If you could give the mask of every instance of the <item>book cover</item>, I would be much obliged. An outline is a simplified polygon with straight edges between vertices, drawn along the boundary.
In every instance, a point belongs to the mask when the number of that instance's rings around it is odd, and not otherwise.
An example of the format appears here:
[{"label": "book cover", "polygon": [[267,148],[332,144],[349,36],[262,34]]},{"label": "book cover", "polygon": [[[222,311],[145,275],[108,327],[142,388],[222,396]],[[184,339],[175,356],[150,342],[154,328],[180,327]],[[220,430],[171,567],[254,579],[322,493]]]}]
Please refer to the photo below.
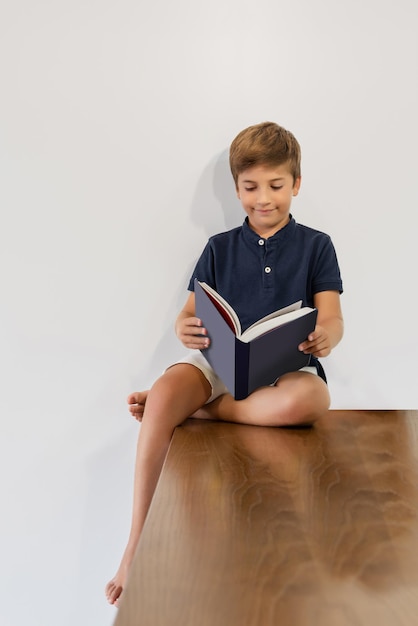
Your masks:
[{"label": "book cover", "polygon": [[315,327],[317,315],[317,309],[310,309],[305,313],[270,330],[247,342],[238,338],[219,309],[218,302],[215,306],[212,298],[205,292],[199,281],[195,280],[196,315],[201,319],[211,341],[209,347],[201,351],[236,400],[243,399],[258,387],[272,384],[284,373],[297,370],[309,364],[310,356],[298,351],[298,345],[305,340]]}]

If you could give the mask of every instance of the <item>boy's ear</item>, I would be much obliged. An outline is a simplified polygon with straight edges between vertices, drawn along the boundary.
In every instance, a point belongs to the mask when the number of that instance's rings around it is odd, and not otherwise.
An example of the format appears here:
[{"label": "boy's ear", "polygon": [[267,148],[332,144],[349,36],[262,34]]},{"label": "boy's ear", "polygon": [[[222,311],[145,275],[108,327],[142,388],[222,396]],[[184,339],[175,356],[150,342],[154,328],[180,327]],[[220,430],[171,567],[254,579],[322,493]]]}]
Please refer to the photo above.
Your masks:
[{"label": "boy's ear", "polygon": [[236,194],[238,199],[240,199],[240,195],[239,190],[237,185],[236,188]]},{"label": "boy's ear", "polygon": [[299,192],[301,183],[301,176],[299,176],[295,181],[293,187],[293,196],[297,196]]}]

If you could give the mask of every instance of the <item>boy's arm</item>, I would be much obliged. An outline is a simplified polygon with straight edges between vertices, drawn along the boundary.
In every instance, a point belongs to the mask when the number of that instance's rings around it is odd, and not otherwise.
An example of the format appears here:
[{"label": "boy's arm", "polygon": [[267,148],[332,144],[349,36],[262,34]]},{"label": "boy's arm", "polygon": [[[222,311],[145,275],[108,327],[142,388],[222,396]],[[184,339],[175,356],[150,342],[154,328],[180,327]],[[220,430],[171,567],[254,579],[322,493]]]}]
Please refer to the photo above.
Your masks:
[{"label": "boy's arm", "polygon": [[208,337],[203,335],[207,335],[207,330],[202,326],[202,322],[199,318],[195,317],[195,296],[194,292],[191,292],[183,308],[180,312],[176,320],[175,327],[176,334],[185,347],[193,349],[203,349],[208,347],[210,341]]},{"label": "boy's arm", "polygon": [[305,353],[312,354],[317,357],[324,357],[330,354],[331,350],[338,344],[343,335],[343,319],[340,302],[340,294],[336,291],[325,291],[314,294],[314,306],[318,309],[317,325],[306,341],[299,345],[299,349]]}]

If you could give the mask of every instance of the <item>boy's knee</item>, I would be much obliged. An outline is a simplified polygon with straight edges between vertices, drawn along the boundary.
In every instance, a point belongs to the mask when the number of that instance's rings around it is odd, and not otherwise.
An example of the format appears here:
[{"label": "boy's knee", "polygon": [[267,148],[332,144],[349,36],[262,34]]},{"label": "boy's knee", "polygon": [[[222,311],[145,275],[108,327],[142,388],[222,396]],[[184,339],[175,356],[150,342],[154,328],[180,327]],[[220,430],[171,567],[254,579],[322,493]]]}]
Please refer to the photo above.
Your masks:
[{"label": "boy's knee", "polygon": [[284,410],[286,422],[289,425],[313,424],[329,409],[330,403],[330,397],[327,385],[321,378],[315,377],[311,374],[306,374],[309,376],[295,393],[290,393],[287,397],[285,403]]},{"label": "boy's knee", "polygon": [[210,396],[211,392],[210,384],[199,369],[189,364],[175,364],[167,369],[154,383],[151,388],[147,400],[148,406],[159,407],[187,407],[188,410],[191,405],[195,410],[203,405]]}]

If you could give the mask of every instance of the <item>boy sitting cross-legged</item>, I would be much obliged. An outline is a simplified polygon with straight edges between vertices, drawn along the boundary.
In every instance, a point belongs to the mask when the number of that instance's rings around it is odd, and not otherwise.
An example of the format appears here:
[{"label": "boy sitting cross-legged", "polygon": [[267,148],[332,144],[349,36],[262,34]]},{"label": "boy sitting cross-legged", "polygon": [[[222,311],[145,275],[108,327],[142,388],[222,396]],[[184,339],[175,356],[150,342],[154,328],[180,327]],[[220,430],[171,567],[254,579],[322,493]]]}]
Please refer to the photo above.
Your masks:
[{"label": "boy sitting cross-legged", "polygon": [[[299,144],[291,133],[274,123],[267,122],[246,128],[231,142],[230,163],[238,197],[247,216],[242,226],[210,238],[197,264],[190,281],[188,298],[176,321],[175,328],[178,339],[191,351],[185,358],[169,367],[149,391],[132,393],[128,398],[130,413],[142,423],[137,445],[132,522],[128,543],[116,576],[105,586],[109,603],[116,603],[123,590],[132,560],[174,429],[190,416],[263,426],[293,426],[312,423],[329,408],[330,400],[324,372],[317,358],[327,356],[340,340],[343,333],[343,322],[340,304],[342,285],[336,254],[330,238],[325,234],[297,223],[290,213],[292,200],[299,192],[301,181]],[[243,400],[235,401],[200,352],[208,346],[210,341],[202,321],[195,316],[195,302],[193,283],[194,277],[207,283],[229,302],[238,314],[243,330],[262,317],[297,300],[318,310],[317,324],[314,330],[298,348],[311,356],[309,366],[281,376],[273,386],[259,388]]]}]

